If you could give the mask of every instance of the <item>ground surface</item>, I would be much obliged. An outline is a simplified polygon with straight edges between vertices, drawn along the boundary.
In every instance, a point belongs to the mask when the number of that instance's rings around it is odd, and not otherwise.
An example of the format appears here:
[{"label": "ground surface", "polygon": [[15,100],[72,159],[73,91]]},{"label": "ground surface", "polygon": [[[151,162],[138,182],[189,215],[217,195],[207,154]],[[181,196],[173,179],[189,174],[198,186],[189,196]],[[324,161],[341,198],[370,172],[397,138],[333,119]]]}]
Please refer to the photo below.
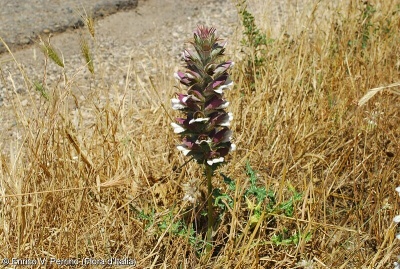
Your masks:
[{"label": "ground surface", "polygon": [[[85,67],[85,63],[81,56],[80,43],[82,38],[93,41],[84,27],[76,28],[84,7],[88,14],[95,16],[95,39],[91,47],[94,55],[96,75],[107,88],[124,87],[128,70],[134,70],[134,74],[146,83],[146,78],[162,74],[172,67],[171,73],[179,67],[181,54],[197,25],[203,24],[216,27],[218,33],[223,39],[234,40],[241,26],[237,14],[236,1],[226,0],[187,0],[183,2],[175,0],[139,0],[136,7],[136,1],[128,0],[111,1],[103,0],[97,4],[90,0],[84,1],[54,1],[46,10],[39,8],[44,6],[44,0],[31,0],[36,2],[30,6],[21,1],[11,2],[0,13],[2,24],[0,31],[2,38],[9,41],[13,55],[5,52],[0,55],[0,133],[7,136],[15,134],[12,130],[16,122],[10,114],[14,106],[11,100],[18,99],[24,108],[31,106],[32,100],[31,93],[37,101],[40,97],[33,87],[34,82],[42,82],[50,89],[54,89],[56,84],[61,81],[61,73],[65,72],[68,77],[83,80],[80,85],[86,85],[79,91],[84,91],[92,77]],[[269,20],[272,28],[279,34],[280,25],[284,25],[286,18],[285,14],[298,8],[294,1],[267,1],[261,7],[254,5],[253,1],[248,1],[250,10],[258,19]],[[64,71],[52,62],[46,63],[37,38],[38,33],[44,41],[51,37],[51,43],[62,57],[65,65]],[[228,47],[228,54],[240,53],[240,48],[233,48],[232,43]],[[266,9],[271,16],[266,18],[259,15]],[[16,18],[8,13],[12,11],[21,12]],[[27,82],[21,74],[20,66],[23,68]],[[120,11],[114,14],[106,16],[118,10],[116,3],[119,3]],[[55,3],[64,2],[57,10]],[[36,16],[30,16],[30,7]],[[84,99],[85,92],[77,96]],[[138,85],[129,85],[130,90]],[[154,61],[158,56],[161,61]]]},{"label": "ground surface", "polygon": [[[38,35],[63,32],[68,29],[75,28],[84,25],[81,16],[86,12],[96,18],[103,17],[117,12],[118,11],[136,8],[139,0],[44,0],[34,0],[24,1],[9,1],[1,5],[0,16],[0,35],[9,46],[13,49],[31,44],[36,40]],[[0,43],[0,53],[5,51],[4,45]]]}]

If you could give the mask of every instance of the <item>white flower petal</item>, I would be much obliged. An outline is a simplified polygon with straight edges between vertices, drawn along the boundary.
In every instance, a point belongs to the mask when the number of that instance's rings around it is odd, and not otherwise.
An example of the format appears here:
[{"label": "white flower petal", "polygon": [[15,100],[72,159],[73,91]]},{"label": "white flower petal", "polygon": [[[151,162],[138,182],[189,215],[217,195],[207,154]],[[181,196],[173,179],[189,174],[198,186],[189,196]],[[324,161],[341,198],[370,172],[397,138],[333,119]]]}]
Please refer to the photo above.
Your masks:
[{"label": "white flower petal", "polygon": [[230,123],[233,119],[233,114],[229,112],[228,115],[228,119],[226,120],[220,124],[218,125],[223,126],[229,127],[230,125]]},{"label": "white flower petal", "polygon": [[222,94],[223,92],[223,88],[220,87],[214,90],[216,93]]},{"label": "white flower petal", "polygon": [[399,194],[400,196],[400,186],[395,189]]},{"label": "white flower petal", "polygon": [[398,215],[394,217],[393,220],[395,223],[400,223],[400,215]]},{"label": "white flower petal", "polygon": [[182,104],[179,99],[174,98],[172,99],[171,100],[171,104],[173,109],[176,110],[184,109],[185,107],[186,106]]},{"label": "white flower petal", "polygon": [[216,92],[222,94],[222,93],[224,89],[231,89],[233,85],[233,81],[230,80],[225,82],[227,84],[224,84],[219,87],[213,90]]},{"label": "white flower petal", "polygon": [[177,146],[177,148],[179,151],[183,151],[181,152],[186,156],[191,150],[188,149],[184,146],[181,145]]},{"label": "white flower petal", "polygon": [[213,165],[215,163],[219,163],[224,161],[224,158],[222,157],[218,158],[216,158],[209,160],[207,160],[207,162],[209,165]]},{"label": "white flower petal", "polygon": [[181,79],[179,75],[177,74],[179,73],[174,73],[174,77],[178,80],[180,81]]},{"label": "white flower petal", "polygon": [[396,238],[400,240],[400,234],[396,234]]},{"label": "white flower petal", "polygon": [[212,142],[211,138],[206,139],[208,140],[196,140],[195,143],[199,145],[203,143],[210,144]]},{"label": "white flower petal", "polygon": [[231,146],[229,152],[235,151],[236,149],[236,144],[231,144]]},{"label": "white flower petal", "polygon": [[175,123],[171,123],[171,124],[174,129],[174,133],[178,133],[176,134],[184,132],[185,130],[183,127]]},{"label": "white flower petal", "polygon": [[209,120],[209,118],[196,118],[198,119],[193,119],[189,121],[189,124],[192,124],[194,122],[205,122]]},{"label": "white flower petal", "polygon": [[194,77],[191,73],[187,72],[189,73],[185,73],[186,76],[191,79],[195,79],[195,75]]},{"label": "white flower petal", "polygon": [[224,109],[229,106],[230,103],[228,102],[226,102],[217,107],[214,109]]}]

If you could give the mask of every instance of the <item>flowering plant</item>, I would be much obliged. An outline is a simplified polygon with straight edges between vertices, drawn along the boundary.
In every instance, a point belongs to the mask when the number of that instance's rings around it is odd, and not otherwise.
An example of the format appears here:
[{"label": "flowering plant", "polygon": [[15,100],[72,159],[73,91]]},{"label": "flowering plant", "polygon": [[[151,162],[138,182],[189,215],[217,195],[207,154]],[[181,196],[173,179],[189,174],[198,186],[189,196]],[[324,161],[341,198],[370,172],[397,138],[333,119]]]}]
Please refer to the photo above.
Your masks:
[{"label": "flowering plant", "polygon": [[[200,164],[205,164],[205,174],[207,178],[208,188],[208,221],[207,240],[210,244],[212,234],[213,218],[212,185],[211,179],[213,172],[217,165],[224,162],[224,157],[231,151],[235,150],[236,146],[231,141],[232,132],[229,127],[233,117],[232,113],[227,113],[224,109],[230,104],[223,98],[224,90],[231,88],[233,83],[229,76],[228,71],[235,63],[231,61],[219,61],[224,54],[226,42],[220,44],[220,40],[215,34],[216,29],[212,27],[199,26],[194,33],[194,38],[191,42],[195,51],[184,50],[183,59],[185,63],[185,72],[178,71],[175,75],[176,79],[187,89],[186,93],[177,94],[177,98],[171,100],[172,108],[183,112],[184,116],[176,119],[176,123],[172,123],[175,133],[180,134],[182,140],[182,144],[176,147],[186,156],[190,156]],[[195,197],[186,197],[186,200],[195,201]]]},{"label": "flowering plant", "polygon": [[227,72],[234,64],[232,61],[218,62],[219,58],[224,55],[225,47],[225,43],[220,44],[218,39],[215,35],[215,28],[208,28],[200,25],[194,34],[194,39],[191,43],[196,51],[192,52],[185,50],[183,54],[183,60],[185,61],[186,72],[176,72],[175,76],[181,84],[187,87],[187,93],[183,94],[178,94],[178,98],[171,99],[173,109],[181,111],[185,113],[185,117],[176,119],[177,123],[172,123],[175,133],[181,134],[182,140],[182,144],[176,147],[185,155],[192,156],[198,163],[210,165],[223,162],[225,157],[228,153],[236,148],[235,144],[231,143],[231,137],[232,133],[229,128],[231,120],[233,119],[232,113],[228,113],[224,110],[230,103],[223,99],[224,90],[230,88],[233,84]]}]

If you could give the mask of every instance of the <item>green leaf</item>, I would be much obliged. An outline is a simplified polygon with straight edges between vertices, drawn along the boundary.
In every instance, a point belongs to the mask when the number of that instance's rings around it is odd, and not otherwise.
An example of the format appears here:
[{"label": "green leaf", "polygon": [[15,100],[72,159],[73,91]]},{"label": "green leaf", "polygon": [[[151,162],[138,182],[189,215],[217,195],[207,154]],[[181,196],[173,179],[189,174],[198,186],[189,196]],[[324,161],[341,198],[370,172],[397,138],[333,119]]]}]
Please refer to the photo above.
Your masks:
[{"label": "green leaf", "polygon": [[214,204],[216,206],[217,206],[225,211],[226,207],[225,203],[221,202],[225,199],[227,203],[232,209],[233,205],[233,199],[228,194],[224,193],[222,193],[220,189],[217,188],[213,190]]},{"label": "green leaf", "polygon": [[236,187],[235,182],[233,180],[222,173],[219,174],[223,177],[224,183],[226,183],[228,185],[228,189],[232,191],[235,191]]}]

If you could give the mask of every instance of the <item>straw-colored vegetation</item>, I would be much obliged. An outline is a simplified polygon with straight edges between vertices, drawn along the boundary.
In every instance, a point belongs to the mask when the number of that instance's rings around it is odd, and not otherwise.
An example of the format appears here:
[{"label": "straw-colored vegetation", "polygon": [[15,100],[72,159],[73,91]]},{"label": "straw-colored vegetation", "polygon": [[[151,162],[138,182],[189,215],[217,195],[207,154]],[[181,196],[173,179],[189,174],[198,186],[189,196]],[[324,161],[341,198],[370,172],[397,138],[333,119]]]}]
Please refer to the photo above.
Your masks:
[{"label": "straw-colored vegetation", "polygon": [[[205,235],[207,227],[205,178],[200,167],[182,156],[175,147],[179,142],[169,125],[177,115],[171,108],[170,100],[177,91],[172,69],[164,68],[165,56],[153,54],[151,59],[160,69],[159,76],[140,77],[133,68],[126,70],[126,87],[103,87],[104,83],[93,84],[83,91],[76,83],[79,72],[73,77],[65,75],[59,51],[44,42],[43,51],[60,65],[60,82],[56,85],[47,85],[45,80],[36,83],[26,76],[27,91],[33,105],[28,112],[15,97],[14,112],[22,138],[2,143],[4,151],[0,159],[0,257],[76,259],[89,258],[106,260],[112,257],[136,259],[136,268],[390,268],[400,252],[395,236],[396,228],[392,221],[399,211],[399,199],[395,191],[400,179],[400,124],[398,86],[394,85],[388,94],[378,93],[362,106],[357,103],[370,89],[400,82],[400,3],[396,1],[351,1],[340,6],[320,2],[312,6],[303,31],[271,37],[267,27],[242,4],[238,8],[239,17],[244,21],[238,38],[232,37],[228,46],[228,57],[236,62],[232,75],[235,85],[227,95],[234,118],[232,125],[237,150],[228,156],[226,165],[220,168],[214,178],[215,196],[215,225],[213,252],[206,252]],[[82,50],[94,81],[101,81],[101,65],[97,64],[92,42],[83,41]],[[199,187],[203,195],[195,206],[184,200],[183,184],[189,183]],[[39,93],[44,97],[37,101],[33,96]],[[86,98],[76,97],[78,91]]]}]

